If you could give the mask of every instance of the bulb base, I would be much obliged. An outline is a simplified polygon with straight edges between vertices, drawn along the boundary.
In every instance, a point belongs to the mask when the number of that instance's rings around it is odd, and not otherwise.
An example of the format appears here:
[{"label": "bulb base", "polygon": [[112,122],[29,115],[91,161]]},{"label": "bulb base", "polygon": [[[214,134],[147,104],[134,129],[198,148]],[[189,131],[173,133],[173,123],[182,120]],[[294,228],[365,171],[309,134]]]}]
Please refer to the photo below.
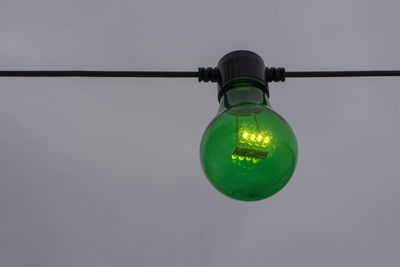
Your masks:
[{"label": "bulb base", "polygon": [[249,83],[249,85],[259,88],[269,97],[268,84],[266,78],[265,64],[262,58],[257,54],[253,52],[245,50],[238,50],[229,53],[222,57],[217,64],[217,68],[219,71],[220,76],[218,82],[218,100],[220,101],[222,97],[226,92],[235,87],[237,83]]}]

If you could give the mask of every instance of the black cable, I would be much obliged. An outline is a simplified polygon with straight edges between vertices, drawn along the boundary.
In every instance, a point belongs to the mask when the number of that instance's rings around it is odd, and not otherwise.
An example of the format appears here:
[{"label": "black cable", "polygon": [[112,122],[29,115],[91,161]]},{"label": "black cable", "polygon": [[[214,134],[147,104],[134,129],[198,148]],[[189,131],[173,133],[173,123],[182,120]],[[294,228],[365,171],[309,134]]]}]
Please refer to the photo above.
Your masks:
[{"label": "black cable", "polygon": [[271,67],[273,68],[266,68],[265,75],[267,82],[284,82],[286,78],[304,78],[337,77],[367,77],[388,76],[400,76],[400,70],[378,70],[356,71],[294,71],[288,72],[283,68],[277,68]]},{"label": "black cable", "polygon": [[398,70],[371,70],[367,71],[303,71],[285,72],[285,77],[288,78],[300,78],[317,77],[315,78],[322,77],[361,77],[384,76],[400,76],[400,71]]},{"label": "black cable", "polygon": [[[76,70],[42,70],[20,71],[16,70],[12,71],[0,71],[0,77],[138,77],[161,78],[197,78],[201,81],[208,82],[218,82],[220,75],[218,69],[209,67],[210,68],[199,68],[198,71],[98,71]],[[284,68],[266,68],[266,82],[272,82],[285,81],[285,78],[308,78],[331,77],[365,77],[388,76],[400,76],[400,70],[380,70],[358,71],[296,71],[286,72]]]},{"label": "black cable", "polygon": [[169,78],[198,78],[199,74],[198,71],[97,71],[75,70],[55,70],[51,71],[45,70],[37,70],[35,71],[0,71],[0,77],[146,77]]}]

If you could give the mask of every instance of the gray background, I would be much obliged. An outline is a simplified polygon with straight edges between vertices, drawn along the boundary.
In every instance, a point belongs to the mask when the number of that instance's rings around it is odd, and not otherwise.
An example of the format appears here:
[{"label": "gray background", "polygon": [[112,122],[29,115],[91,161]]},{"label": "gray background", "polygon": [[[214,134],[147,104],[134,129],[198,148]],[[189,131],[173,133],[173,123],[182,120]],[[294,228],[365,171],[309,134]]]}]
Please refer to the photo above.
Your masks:
[{"label": "gray background", "polygon": [[[198,152],[202,133],[217,111],[216,84],[200,84],[194,79],[0,78],[0,267],[123,266],[400,266],[400,204],[399,154],[400,78],[290,79],[285,84],[271,84],[271,104],[294,128],[299,144],[299,161],[293,178],[281,192],[266,200],[253,203],[238,202],[221,195],[208,183],[201,170]],[[0,0],[0,69],[185,70],[195,70],[201,66],[214,66],[225,53],[238,49],[248,49],[259,53],[269,66],[282,66],[289,70],[317,70],[400,69],[399,1],[324,0],[236,1],[182,1],[72,0],[66,1]]]}]

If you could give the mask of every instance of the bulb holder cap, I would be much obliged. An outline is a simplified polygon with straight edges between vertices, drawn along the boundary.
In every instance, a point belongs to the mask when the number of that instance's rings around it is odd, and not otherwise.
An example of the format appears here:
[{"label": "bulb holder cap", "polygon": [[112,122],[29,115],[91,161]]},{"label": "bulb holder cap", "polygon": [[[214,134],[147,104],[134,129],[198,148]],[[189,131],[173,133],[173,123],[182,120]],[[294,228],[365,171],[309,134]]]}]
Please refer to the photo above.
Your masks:
[{"label": "bulb holder cap", "polygon": [[227,54],[220,59],[217,66],[220,76],[218,82],[218,100],[220,101],[222,97],[226,92],[235,87],[238,82],[249,82],[250,85],[258,88],[265,92],[269,98],[268,84],[266,78],[266,70],[264,61],[259,55],[253,52],[245,50],[237,50]]}]

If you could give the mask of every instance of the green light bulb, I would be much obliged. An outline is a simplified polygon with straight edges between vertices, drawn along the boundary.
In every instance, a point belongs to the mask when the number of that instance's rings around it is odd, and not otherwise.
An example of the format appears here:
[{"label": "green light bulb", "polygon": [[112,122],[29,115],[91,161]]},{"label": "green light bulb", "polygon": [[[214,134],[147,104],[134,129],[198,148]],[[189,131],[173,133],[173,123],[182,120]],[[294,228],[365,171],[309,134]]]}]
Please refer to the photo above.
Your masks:
[{"label": "green light bulb", "polygon": [[218,113],[208,126],[203,135],[200,147],[200,156],[202,167],[208,179],[214,187],[227,196],[241,201],[254,201],[264,199],[280,191],[287,183],[293,174],[297,160],[297,144],[295,136],[290,126],[281,116],[271,109],[266,96],[263,91],[242,80],[237,82],[234,88],[225,93],[222,97]]}]

